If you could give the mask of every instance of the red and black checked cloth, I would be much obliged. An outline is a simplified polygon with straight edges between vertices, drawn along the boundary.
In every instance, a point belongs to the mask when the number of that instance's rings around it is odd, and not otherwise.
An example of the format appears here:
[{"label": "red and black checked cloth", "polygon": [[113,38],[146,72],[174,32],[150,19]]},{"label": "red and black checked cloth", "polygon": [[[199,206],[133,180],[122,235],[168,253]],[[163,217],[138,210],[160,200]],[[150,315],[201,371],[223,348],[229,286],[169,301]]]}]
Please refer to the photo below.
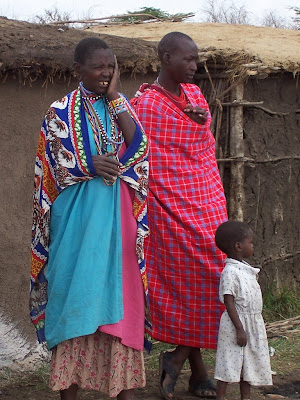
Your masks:
[{"label": "red and black checked cloth", "polygon": [[[226,201],[215,157],[215,141],[209,127],[211,120],[210,114],[205,125],[196,124],[173,104],[162,94],[146,85],[140,88],[141,95],[131,101],[150,141],[149,159],[150,163],[148,209],[150,236],[145,243],[145,252],[149,282],[150,309],[153,328],[153,338],[165,342],[200,348],[216,348],[219,321],[223,308],[218,297],[219,278],[223,268],[224,256],[215,246],[214,235],[218,225],[227,220]],[[181,84],[190,104],[197,105],[209,111],[208,105],[199,88],[191,84]]]}]

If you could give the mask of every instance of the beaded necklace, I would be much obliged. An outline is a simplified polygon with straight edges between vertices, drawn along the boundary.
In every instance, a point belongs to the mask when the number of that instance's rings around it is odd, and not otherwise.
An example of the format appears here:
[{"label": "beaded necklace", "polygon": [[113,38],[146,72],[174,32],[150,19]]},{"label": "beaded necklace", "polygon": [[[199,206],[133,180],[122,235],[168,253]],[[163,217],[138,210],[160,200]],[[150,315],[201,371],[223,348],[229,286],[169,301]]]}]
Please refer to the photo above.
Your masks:
[{"label": "beaded necklace", "polygon": [[[109,103],[105,95],[96,95],[90,92],[83,86],[81,81],[79,85],[82,97],[83,105],[86,112],[92,129],[95,142],[98,154],[105,154],[109,152],[113,152],[117,160],[118,158],[118,152],[124,140],[121,129],[117,129],[111,110]],[[107,130],[107,125],[105,130],[102,120],[97,111],[93,106],[92,101],[96,101],[101,99],[104,103],[105,115],[107,109],[111,126],[111,136],[108,135]],[[107,149],[109,145],[111,148]],[[105,122],[106,124],[106,117]]]},{"label": "beaded necklace", "polygon": [[[119,150],[124,140],[121,129],[117,129],[113,115],[111,107],[105,95],[96,95],[84,88],[82,82],[80,82],[79,87],[81,93],[83,105],[89,120],[96,146],[98,155],[100,155],[112,152],[115,158],[119,161],[118,154]],[[107,132],[107,126],[105,130],[103,122],[97,111],[93,106],[92,101],[96,101],[101,99],[104,103],[105,119],[105,124],[107,124],[106,112],[108,109],[108,114],[111,126],[111,135],[109,136]],[[103,177],[102,178],[104,182],[107,186],[112,186],[117,180],[111,181]]]}]

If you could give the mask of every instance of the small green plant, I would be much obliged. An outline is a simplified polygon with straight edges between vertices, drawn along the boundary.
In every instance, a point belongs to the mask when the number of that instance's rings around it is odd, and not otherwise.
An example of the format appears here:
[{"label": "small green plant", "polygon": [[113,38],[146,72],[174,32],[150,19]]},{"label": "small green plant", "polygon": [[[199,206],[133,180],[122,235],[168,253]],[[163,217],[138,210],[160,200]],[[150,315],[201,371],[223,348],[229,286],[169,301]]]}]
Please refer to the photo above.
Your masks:
[{"label": "small green plant", "polygon": [[274,284],[271,284],[264,293],[263,299],[264,299],[263,311],[263,315],[266,322],[272,322],[297,316],[300,314],[300,294],[295,287],[293,287],[286,285],[282,287],[277,288]]},{"label": "small green plant", "polygon": [[146,21],[158,19],[163,20],[172,20],[181,21],[193,16],[193,13],[184,13],[170,14],[160,9],[152,7],[143,7],[136,11],[127,11],[128,16],[116,16],[108,21],[115,22],[128,22],[133,23],[139,21]]},{"label": "small green plant", "polygon": [[38,376],[40,380],[40,384],[38,384],[42,387],[44,387],[48,388],[49,375],[50,371],[50,363],[46,362],[41,362],[34,371],[34,375]]},{"label": "small green plant", "polygon": [[11,382],[13,379],[13,375],[12,370],[7,367],[5,367],[0,370],[0,386],[4,386],[6,384],[11,383]]}]

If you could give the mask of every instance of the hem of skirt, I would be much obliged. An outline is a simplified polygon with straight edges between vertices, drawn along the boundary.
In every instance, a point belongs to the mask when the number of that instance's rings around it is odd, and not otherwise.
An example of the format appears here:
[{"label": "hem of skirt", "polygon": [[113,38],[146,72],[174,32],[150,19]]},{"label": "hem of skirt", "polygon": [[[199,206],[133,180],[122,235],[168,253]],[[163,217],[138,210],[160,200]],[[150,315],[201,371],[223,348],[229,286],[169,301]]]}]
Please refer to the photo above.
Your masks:
[{"label": "hem of skirt", "polygon": [[126,387],[123,388],[117,393],[113,395],[112,396],[109,392],[97,387],[97,388],[90,386],[87,387],[83,385],[82,386],[78,383],[77,382],[73,382],[67,387],[62,388],[64,389],[60,389],[52,388],[50,385],[49,387],[53,392],[57,392],[59,391],[68,389],[70,386],[74,384],[78,386],[78,389],[87,390],[91,390],[99,392],[107,395],[110,397],[116,397],[121,391],[126,390],[134,389],[143,388],[146,386],[146,380],[144,383],[136,386],[134,385],[128,385],[128,387],[124,388]]},{"label": "hem of skirt", "polygon": [[[99,330],[99,326],[102,326],[110,324],[117,323],[121,320],[119,319],[115,322],[108,322],[104,324],[95,324],[95,328],[85,329],[79,333],[66,335],[65,337],[58,339],[51,339],[50,341],[46,339],[48,349],[51,350],[56,346],[59,344],[64,342],[68,340],[75,339],[79,337],[86,336],[94,334],[98,331],[102,332]],[[111,336],[115,336],[116,335],[110,334]]]},{"label": "hem of skirt", "polygon": [[222,377],[215,375],[214,374],[214,379],[219,381],[228,383],[229,384],[239,383],[241,381],[240,379],[236,380],[229,380],[225,379]]},{"label": "hem of skirt", "polygon": [[171,339],[167,338],[163,336],[159,335],[154,332],[152,332],[151,336],[152,338],[161,342],[170,344],[178,346],[179,345],[189,347],[193,347],[201,349],[211,349],[216,350],[217,348],[217,340],[213,343],[197,343],[194,341],[190,341]]},{"label": "hem of skirt", "polygon": [[[223,378],[216,375],[214,375],[214,379],[217,380],[231,384],[240,383],[241,379],[237,380],[228,380]],[[248,382],[251,386],[273,386],[273,382],[271,383],[257,383],[252,381],[246,380],[244,381]]]},{"label": "hem of skirt", "polygon": [[273,382],[271,383],[260,383],[252,382],[252,381],[248,383],[252,386],[273,386]]}]

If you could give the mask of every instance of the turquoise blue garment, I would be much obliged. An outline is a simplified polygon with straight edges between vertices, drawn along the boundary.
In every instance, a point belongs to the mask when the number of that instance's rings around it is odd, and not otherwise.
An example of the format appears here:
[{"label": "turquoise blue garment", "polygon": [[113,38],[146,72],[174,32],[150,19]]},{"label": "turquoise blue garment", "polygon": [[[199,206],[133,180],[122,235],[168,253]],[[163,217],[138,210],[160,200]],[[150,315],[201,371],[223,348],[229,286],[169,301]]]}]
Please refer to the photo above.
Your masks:
[{"label": "turquoise blue garment", "polygon": [[[119,178],[113,186],[105,185],[102,178],[98,177],[89,181],[69,186],[61,192],[53,204],[51,211],[49,259],[46,274],[48,282],[48,303],[46,309],[45,333],[49,350],[64,340],[79,336],[94,333],[99,326],[118,322],[123,316],[122,283],[122,251],[120,201],[120,183]],[[105,104],[99,99],[94,105],[102,120],[105,118],[104,110]],[[92,155],[97,153],[92,131],[88,122],[90,144]],[[111,126],[108,118],[107,125]]]}]

